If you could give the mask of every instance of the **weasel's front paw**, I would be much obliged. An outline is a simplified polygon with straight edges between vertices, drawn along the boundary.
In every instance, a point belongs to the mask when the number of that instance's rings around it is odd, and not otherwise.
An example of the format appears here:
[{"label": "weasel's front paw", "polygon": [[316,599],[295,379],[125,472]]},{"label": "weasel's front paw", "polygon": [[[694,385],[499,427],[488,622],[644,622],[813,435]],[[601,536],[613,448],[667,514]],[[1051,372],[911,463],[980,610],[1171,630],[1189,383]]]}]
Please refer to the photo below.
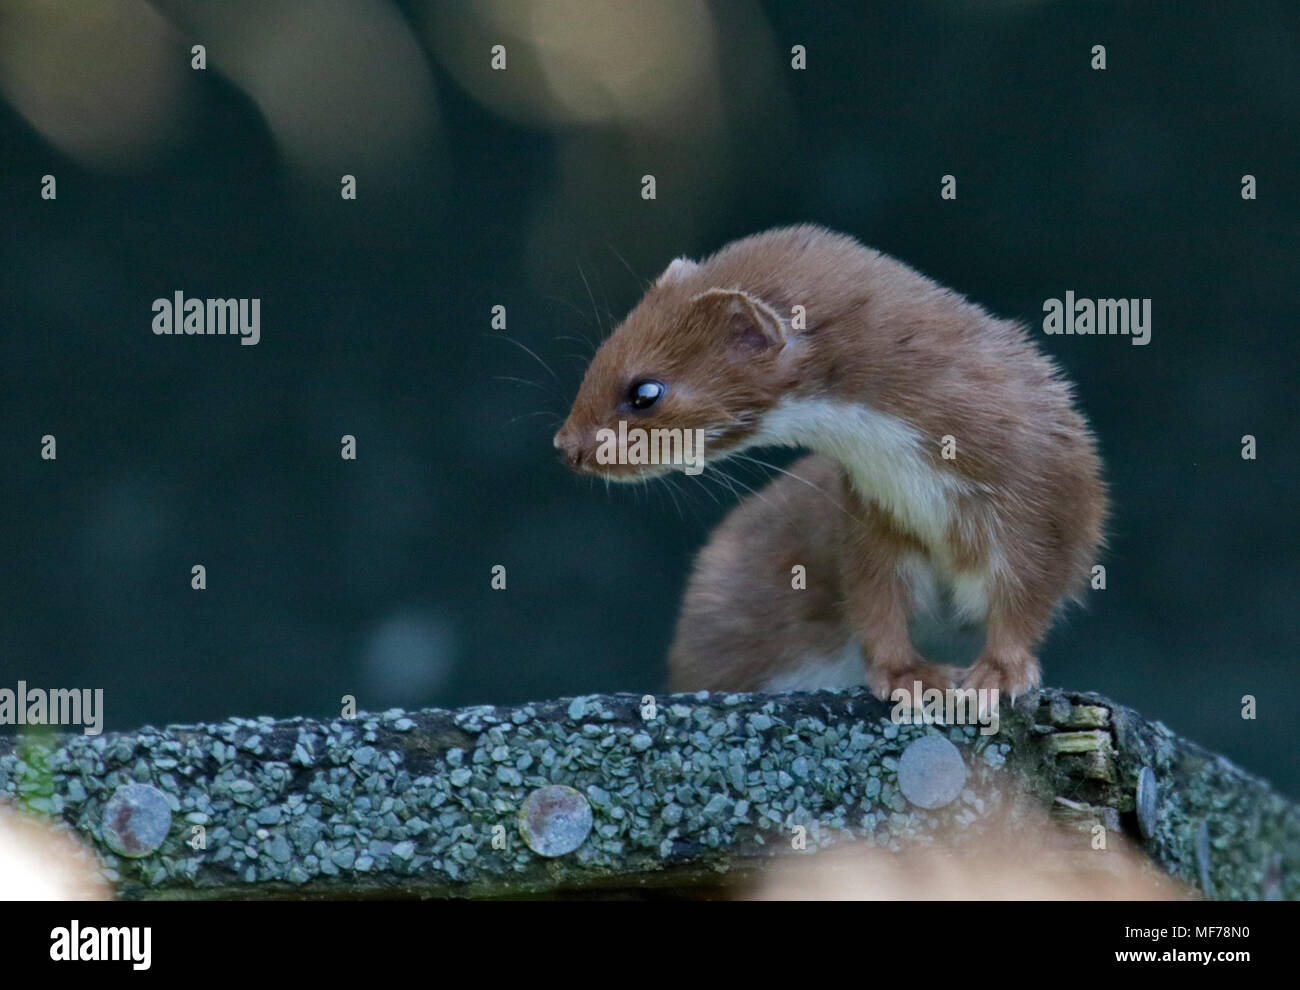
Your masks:
[{"label": "weasel's front paw", "polygon": [[[910,697],[916,690],[916,682],[920,682],[922,692],[931,689],[946,690],[952,688],[958,670],[948,666],[918,661],[907,666],[890,668],[873,665],[868,668],[867,684],[876,697],[888,701],[895,690],[905,690]],[[915,698],[918,707],[923,699]]]},{"label": "weasel's front paw", "polygon": [[996,689],[1006,696],[1013,705],[1018,696],[1039,686],[1041,682],[1041,671],[1036,658],[1026,650],[982,655],[969,670],[964,678],[963,687],[967,689],[984,690]]}]

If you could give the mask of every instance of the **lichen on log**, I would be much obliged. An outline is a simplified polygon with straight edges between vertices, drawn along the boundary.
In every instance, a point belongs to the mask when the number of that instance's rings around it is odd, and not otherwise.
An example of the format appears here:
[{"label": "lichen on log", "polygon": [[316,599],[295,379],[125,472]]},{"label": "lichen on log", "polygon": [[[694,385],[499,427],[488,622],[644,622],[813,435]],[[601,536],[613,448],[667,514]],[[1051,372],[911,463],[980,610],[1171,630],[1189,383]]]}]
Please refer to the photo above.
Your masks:
[{"label": "lichen on log", "polygon": [[1076,829],[1102,828],[1130,837],[1157,868],[1211,898],[1300,899],[1300,810],[1264,782],[1132,711],[1097,695],[1046,689],[1003,709],[998,733],[985,735],[974,725],[894,724],[890,707],[861,690],[775,695],[598,695],[518,706],[388,712],[327,720],[258,718],[41,741],[0,739],[0,798],[46,816],[90,843],[118,896],[133,898],[501,897],[665,885],[680,889],[719,886],[762,874],[776,855],[803,855],[856,842],[894,851],[933,844],[958,851],[994,831],[1002,837],[1042,830],[1045,814]]}]

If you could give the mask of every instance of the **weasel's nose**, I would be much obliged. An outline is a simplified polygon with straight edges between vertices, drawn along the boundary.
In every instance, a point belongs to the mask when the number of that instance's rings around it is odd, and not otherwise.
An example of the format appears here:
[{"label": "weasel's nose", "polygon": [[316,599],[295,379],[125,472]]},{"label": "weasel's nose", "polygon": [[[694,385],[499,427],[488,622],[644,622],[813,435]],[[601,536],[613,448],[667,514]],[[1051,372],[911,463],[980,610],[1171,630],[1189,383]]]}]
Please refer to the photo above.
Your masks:
[{"label": "weasel's nose", "polygon": [[553,445],[556,449],[562,462],[571,469],[577,469],[581,464],[584,458],[579,439],[564,429],[560,429],[553,438]]}]

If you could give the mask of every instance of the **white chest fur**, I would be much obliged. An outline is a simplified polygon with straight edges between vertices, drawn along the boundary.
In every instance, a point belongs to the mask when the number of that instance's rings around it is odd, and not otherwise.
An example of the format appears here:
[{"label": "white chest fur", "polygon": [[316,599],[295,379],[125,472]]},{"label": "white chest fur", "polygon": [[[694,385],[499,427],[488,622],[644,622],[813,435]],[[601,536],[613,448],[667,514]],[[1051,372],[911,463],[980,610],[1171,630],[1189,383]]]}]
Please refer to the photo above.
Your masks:
[{"label": "white chest fur", "polygon": [[916,429],[904,421],[860,404],[823,399],[786,399],[769,412],[761,422],[755,443],[806,447],[833,457],[845,466],[857,491],[887,511],[938,555],[943,553],[953,513],[953,496],[963,489],[960,479],[935,467],[923,447],[924,439]]},{"label": "white chest fur", "polygon": [[959,477],[936,466],[926,443],[938,445],[940,438],[926,438],[909,423],[861,404],[822,399],[786,399],[768,412],[751,442],[756,445],[800,446],[833,457],[845,467],[857,492],[889,513],[901,527],[913,534],[926,546],[935,577],[952,588],[959,611],[970,618],[982,618],[987,610],[986,575],[957,572],[951,566],[947,539],[954,516],[956,496],[968,489]]}]

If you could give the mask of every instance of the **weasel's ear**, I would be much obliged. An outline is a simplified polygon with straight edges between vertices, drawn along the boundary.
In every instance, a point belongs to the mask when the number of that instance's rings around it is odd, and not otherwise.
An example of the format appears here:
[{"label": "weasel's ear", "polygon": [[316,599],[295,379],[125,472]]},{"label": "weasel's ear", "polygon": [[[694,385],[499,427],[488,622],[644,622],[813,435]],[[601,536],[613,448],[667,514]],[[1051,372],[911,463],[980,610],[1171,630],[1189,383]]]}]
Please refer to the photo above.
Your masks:
[{"label": "weasel's ear", "polygon": [[759,298],[739,290],[711,289],[694,297],[694,303],[712,310],[726,327],[732,345],[742,351],[752,353],[770,349],[780,350],[787,342],[786,328],[778,313]]},{"label": "weasel's ear", "polygon": [[684,256],[673,260],[668,267],[657,280],[655,284],[663,284],[675,281],[687,275],[698,267],[697,263]]}]

